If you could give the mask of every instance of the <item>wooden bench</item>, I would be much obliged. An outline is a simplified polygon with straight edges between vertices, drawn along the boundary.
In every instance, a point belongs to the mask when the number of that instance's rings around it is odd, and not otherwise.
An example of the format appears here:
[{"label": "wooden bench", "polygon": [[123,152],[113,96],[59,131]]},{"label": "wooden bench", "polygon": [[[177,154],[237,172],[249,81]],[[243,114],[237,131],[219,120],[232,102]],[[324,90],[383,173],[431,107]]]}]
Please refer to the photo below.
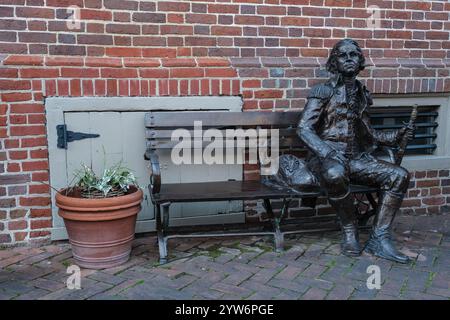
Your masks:
[{"label": "wooden bench", "polygon": [[[207,237],[250,235],[273,235],[275,240],[275,247],[277,251],[283,250],[284,234],[306,232],[302,229],[285,228],[283,217],[287,217],[290,202],[294,199],[320,196],[325,194],[324,190],[319,190],[301,193],[293,192],[289,189],[276,190],[267,186],[260,181],[228,181],[189,183],[161,183],[161,173],[158,155],[158,150],[171,149],[179,143],[171,140],[173,130],[181,128],[193,130],[195,121],[202,121],[203,130],[213,128],[221,130],[242,128],[247,129],[275,128],[279,130],[279,143],[280,153],[294,152],[298,155],[306,151],[296,133],[296,128],[301,112],[217,112],[213,111],[187,112],[150,112],[145,115],[147,146],[145,158],[151,162],[150,192],[152,202],[155,208],[155,216],[160,258],[161,263],[167,263],[167,239],[178,237]],[[169,234],[170,205],[174,203],[187,202],[222,201],[227,200],[263,200],[263,205],[271,222],[271,230],[254,231],[242,230],[236,232],[214,231],[174,234]],[[370,216],[374,214],[377,204],[372,194],[380,190],[368,187],[352,185],[350,191],[356,195],[361,195],[367,202],[367,209],[359,215],[360,225],[364,225]],[[276,214],[272,208],[272,200],[282,201],[281,210]]]}]

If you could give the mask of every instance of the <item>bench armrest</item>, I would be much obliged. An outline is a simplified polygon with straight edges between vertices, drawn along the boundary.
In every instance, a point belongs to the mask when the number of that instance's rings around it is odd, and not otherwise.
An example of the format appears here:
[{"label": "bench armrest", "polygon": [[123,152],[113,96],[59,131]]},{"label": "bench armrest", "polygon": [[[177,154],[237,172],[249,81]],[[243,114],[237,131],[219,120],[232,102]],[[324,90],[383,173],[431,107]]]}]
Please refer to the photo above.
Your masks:
[{"label": "bench armrest", "polygon": [[151,167],[150,185],[152,194],[156,194],[160,192],[161,182],[161,172],[160,167],[159,158],[155,150],[151,149],[147,149],[144,156],[145,159],[150,161]]}]

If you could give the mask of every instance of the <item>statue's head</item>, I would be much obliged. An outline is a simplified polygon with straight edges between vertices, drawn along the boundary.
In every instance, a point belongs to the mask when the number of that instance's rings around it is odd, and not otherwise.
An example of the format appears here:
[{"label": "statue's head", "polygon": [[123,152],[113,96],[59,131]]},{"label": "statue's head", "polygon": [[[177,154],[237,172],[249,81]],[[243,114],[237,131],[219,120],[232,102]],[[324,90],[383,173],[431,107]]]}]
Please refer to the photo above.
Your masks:
[{"label": "statue's head", "polygon": [[335,44],[331,52],[326,65],[327,70],[331,73],[336,74],[340,73],[341,74],[351,76],[357,75],[360,71],[364,69],[365,65],[365,59],[361,49],[356,41],[347,38],[339,41]]}]

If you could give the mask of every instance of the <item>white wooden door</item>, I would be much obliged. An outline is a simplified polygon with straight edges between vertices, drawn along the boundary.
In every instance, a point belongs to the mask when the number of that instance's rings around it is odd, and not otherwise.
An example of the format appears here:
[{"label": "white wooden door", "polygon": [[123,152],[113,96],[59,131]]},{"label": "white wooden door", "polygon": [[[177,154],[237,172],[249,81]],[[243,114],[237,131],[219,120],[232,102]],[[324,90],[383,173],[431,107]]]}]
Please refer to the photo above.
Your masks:
[{"label": "white wooden door", "polygon": [[[146,142],[145,137],[144,116],[145,112],[141,111],[131,112],[106,111],[96,112],[64,112],[64,123],[69,131],[100,134],[100,137],[69,142],[67,150],[61,149],[53,149],[53,152],[65,152],[66,165],[66,175],[62,177],[51,176],[52,185],[58,189],[69,185],[73,180],[73,172],[80,168],[83,163],[92,167],[96,173],[101,173],[105,167],[120,162],[134,172],[140,185],[144,191],[144,199],[141,211],[138,216],[137,232],[146,232],[155,230],[154,211],[147,186],[149,181],[149,163],[143,158]],[[244,222],[243,207],[241,200],[217,202],[174,204],[170,207],[171,225],[195,225],[217,223],[229,223]],[[242,180],[242,165],[184,165],[178,166],[173,164],[170,159],[170,150],[160,154],[160,158],[162,173],[162,183],[217,181],[231,179]],[[66,237],[62,219],[54,214],[54,228],[61,231],[52,234],[52,239],[62,239]],[[233,213],[225,218],[221,213]]]}]

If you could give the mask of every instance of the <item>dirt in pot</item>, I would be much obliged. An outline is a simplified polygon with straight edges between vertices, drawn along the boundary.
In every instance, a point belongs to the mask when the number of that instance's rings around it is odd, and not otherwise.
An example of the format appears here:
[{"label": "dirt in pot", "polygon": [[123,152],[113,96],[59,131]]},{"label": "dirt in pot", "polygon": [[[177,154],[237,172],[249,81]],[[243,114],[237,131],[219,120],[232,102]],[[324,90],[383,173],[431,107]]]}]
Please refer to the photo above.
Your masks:
[{"label": "dirt in pot", "polygon": [[102,191],[96,190],[88,191],[78,187],[68,188],[60,191],[61,194],[65,196],[76,198],[98,199],[103,198],[109,198],[121,196],[130,194],[135,192],[138,190],[136,186],[130,186],[128,190],[125,191],[121,189],[114,189],[108,192],[106,197]]}]

